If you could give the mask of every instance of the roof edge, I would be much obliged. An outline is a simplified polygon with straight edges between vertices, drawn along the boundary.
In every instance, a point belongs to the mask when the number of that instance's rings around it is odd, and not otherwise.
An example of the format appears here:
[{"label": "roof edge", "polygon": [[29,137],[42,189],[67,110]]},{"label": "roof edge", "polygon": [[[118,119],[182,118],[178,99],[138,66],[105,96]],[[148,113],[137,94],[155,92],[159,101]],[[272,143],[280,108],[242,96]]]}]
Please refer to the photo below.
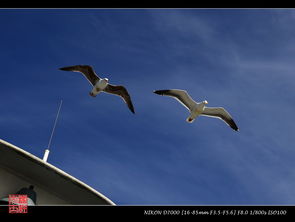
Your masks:
[{"label": "roof edge", "polygon": [[51,170],[67,179],[71,180],[72,182],[77,184],[83,187],[87,190],[93,193],[103,199],[108,203],[111,205],[116,205],[115,203],[105,196],[93,188],[83,182],[60,169],[49,163],[44,161],[38,157],[4,140],[0,139],[0,143],[1,143],[7,146],[12,149],[16,152],[32,160],[40,165],[42,165],[47,168],[51,169]]}]

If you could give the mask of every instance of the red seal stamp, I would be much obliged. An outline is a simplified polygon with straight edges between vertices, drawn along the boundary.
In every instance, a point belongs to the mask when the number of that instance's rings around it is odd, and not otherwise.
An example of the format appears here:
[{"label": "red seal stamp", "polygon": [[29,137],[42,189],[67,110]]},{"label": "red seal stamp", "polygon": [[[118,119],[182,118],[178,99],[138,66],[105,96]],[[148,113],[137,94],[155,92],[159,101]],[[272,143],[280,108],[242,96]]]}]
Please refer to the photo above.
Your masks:
[{"label": "red seal stamp", "polygon": [[27,213],[28,211],[28,199],[27,195],[17,194],[11,194],[13,195],[9,195],[8,201],[9,203],[8,205],[9,209],[9,213]]}]

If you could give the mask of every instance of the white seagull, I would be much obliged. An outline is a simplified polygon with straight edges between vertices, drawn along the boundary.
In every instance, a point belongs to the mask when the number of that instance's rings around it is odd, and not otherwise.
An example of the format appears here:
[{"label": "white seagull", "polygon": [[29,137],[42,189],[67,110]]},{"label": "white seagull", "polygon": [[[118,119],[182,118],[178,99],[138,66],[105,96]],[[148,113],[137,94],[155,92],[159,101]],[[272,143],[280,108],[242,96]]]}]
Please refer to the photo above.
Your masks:
[{"label": "white seagull", "polygon": [[120,86],[114,85],[109,84],[109,80],[106,78],[100,78],[95,72],[91,66],[87,65],[74,65],[76,66],[71,66],[60,68],[58,69],[65,71],[81,72],[92,85],[93,87],[92,91],[90,91],[89,95],[93,97],[96,97],[99,93],[103,92],[117,95],[121,97],[128,106],[132,113],[135,113],[131,98],[127,90],[124,86]]},{"label": "white seagull", "polygon": [[222,107],[207,107],[204,105],[209,103],[205,100],[202,102],[198,103],[192,99],[188,93],[184,90],[175,89],[171,89],[169,90],[155,90],[154,93],[161,95],[169,96],[175,98],[190,111],[190,116],[185,120],[190,123],[191,123],[200,115],[202,115],[210,117],[218,118],[222,120],[231,127],[234,131],[239,131],[239,128],[238,128],[230,114]]}]

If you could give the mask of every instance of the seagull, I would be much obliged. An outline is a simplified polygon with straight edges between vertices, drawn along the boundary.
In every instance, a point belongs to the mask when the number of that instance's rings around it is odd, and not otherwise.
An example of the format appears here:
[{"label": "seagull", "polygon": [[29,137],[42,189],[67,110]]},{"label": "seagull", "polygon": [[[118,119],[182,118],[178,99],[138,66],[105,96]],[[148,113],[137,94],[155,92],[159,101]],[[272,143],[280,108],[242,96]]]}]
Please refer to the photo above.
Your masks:
[{"label": "seagull", "polygon": [[208,103],[205,99],[204,101],[199,103],[193,100],[187,92],[188,91],[176,89],[170,89],[168,90],[158,90],[152,91],[155,93],[159,95],[168,96],[172,97],[176,99],[190,111],[190,115],[186,120],[187,122],[192,123],[197,117],[201,115],[211,117],[218,118],[222,120],[234,130],[239,132],[239,129],[230,114],[222,107],[205,107]]},{"label": "seagull", "polygon": [[113,94],[121,97],[127,105],[131,112],[135,114],[134,108],[132,103],[131,98],[127,90],[124,86],[118,85],[113,85],[109,84],[109,82],[108,78],[101,78],[97,75],[92,67],[93,66],[85,65],[76,65],[74,66],[70,66],[59,68],[60,70],[67,71],[79,72],[83,74],[90,83],[92,84],[93,88],[89,93],[90,96],[95,97],[100,93],[103,92]]}]

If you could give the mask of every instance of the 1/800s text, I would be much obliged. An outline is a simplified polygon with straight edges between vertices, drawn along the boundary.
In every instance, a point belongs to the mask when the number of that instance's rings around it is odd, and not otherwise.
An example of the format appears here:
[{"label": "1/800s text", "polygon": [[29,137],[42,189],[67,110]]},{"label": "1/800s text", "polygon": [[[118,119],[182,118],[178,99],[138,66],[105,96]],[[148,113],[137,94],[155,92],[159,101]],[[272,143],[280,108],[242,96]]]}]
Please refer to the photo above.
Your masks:
[{"label": "1/800s text", "polygon": [[173,216],[183,216],[196,215],[221,216],[252,216],[261,215],[270,216],[275,215],[282,216],[287,215],[287,210],[237,210],[233,209],[231,210],[144,210],[144,215],[152,215],[150,216],[156,215],[160,215],[164,216],[168,215]]}]

